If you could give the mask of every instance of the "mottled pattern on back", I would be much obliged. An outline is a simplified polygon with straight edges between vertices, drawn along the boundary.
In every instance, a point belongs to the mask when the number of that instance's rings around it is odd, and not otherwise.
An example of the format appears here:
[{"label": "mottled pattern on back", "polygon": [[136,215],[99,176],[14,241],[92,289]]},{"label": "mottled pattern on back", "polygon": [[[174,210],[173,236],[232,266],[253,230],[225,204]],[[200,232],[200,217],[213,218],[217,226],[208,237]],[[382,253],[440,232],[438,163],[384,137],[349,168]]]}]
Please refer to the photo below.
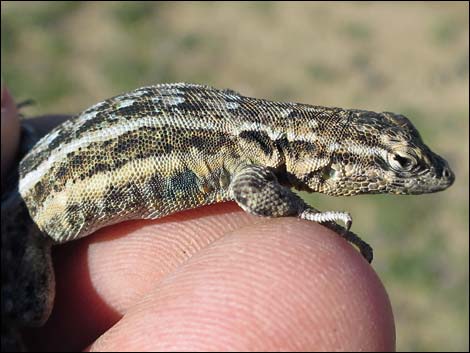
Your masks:
[{"label": "mottled pattern on back", "polygon": [[[143,218],[157,218],[179,211],[235,198],[229,192],[229,186],[237,170],[246,165],[258,165],[272,169],[284,183],[302,189],[336,195],[383,192],[406,193],[431,191],[428,175],[424,173],[428,164],[442,169],[432,171],[438,181],[446,164],[422,143],[416,130],[406,118],[392,113],[382,113],[315,106],[305,104],[275,102],[243,96],[231,90],[222,90],[200,85],[179,83],[144,87],[97,104],[52,131],[39,142],[21,163],[19,188],[33,218],[41,230],[58,242],[79,238],[107,225],[128,219]],[[416,184],[416,169],[405,178],[407,171],[392,167],[397,148],[415,148],[416,152],[396,158],[421,160],[424,188],[408,185],[410,181]]]},{"label": "mottled pattern on back", "polygon": [[20,190],[40,228],[58,242],[83,236],[105,225],[131,218],[157,218],[177,211],[229,199],[226,191],[234,169],[243,162],[255,162],[275,167],[284,162],[273,142],[289,136],[285,124],[291,120],[292,132],[302,130],[301,119],[325,113],[324,109],[293,103],[279,103],[244,97],[230,90],[219,90],[200,85],[172,84],[142,88],[97,104],[53,130],[39,142],[21,164]]}]

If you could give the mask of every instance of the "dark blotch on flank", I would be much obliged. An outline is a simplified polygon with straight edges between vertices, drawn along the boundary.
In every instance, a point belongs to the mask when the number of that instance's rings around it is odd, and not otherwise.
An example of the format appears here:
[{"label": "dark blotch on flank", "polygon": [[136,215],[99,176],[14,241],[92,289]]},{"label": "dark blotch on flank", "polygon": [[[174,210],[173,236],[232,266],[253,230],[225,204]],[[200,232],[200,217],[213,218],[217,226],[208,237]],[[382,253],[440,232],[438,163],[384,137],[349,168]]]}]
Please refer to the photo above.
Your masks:
[{"label": "dark blotch on flank", "polygon": [[170,178],[170,184],[169,182],[170,187],[173,192],[183,191],[187,191],[190,189],[197,188],[197,182],[198,180],[196,174],[191,170],[187,169],[183,171]]},{"label": "dark blotch on flank", "polygon": [[156,198],[161,199],[164,195],[164,191],[166,183],[166,179],[162,176],[158,174],[154,174],[149,180],[147,186],[150,190],[152,197],[152,198]]},{"label": "dark blotch on flank", "polygon": [[90,176],[90,177],[95,174],[108,171],[111,170],[110,166],[107,164],[102,163],[98,163],[94,165],[93,166],[88,172],[88,176]]},{"label": "dark blotch on flank", "polygon": [[247,131],[242,131],[239,135],[239,137],[246,140],[250,142],[253,142],[258,145],[262,149],[263,153],[267,155],[271,155],[273,152],[273,147],[271,139],[269,137],[266,132],[262,131],[253,131],[249,130]]},{"label": "dark blotch on flank", "polygon": [[69,214],[75,214],[80,208],[79,204],[75,203],[68,205],[66,209],[66,213]]},{"label": "dark blotch on flank", "polygon": [[174,149],[172,144],[168,143],[163,143],[163,149],[165,153],[169,153]]},{"label": "dark blotch on flank", "polygon": [[207,143],[207,139],[204,138],[200,136],[192,136],[190,139],[190,144],[195,147],[199,148],[203,148]]},{"label": "dark blotch on flank", "polygon": [[115,188],[114,186],[110,186],[109,191],[105,194],[107,195],[105,198],[104,202],[103,211],[107,214],[111,215],[120,210],[121,207],[125,198],[125,194],[121,188]]},{"label": "dark blotch on flank", "polygon": [[114,149],[114,152],[119,154],[123,152],[128,150],[137,148],[139,145],[140,138],[135,135],[135,132],[129,132],[124,135],[120,136],[117,141],[117,143]]},{"label": "dark blotch on flank", "polygon": [[206,130],[195,130],[190,133],[176,145],[177,150],[179,148],[184,150],[189,147],[193,146],[202,151],[207,155],[212,155],[218,153],[222,147],[226,146],[231,143],[230,139],[227,135],[223,134],[208,134]]},{"label": "dark blotch on flank", "polygon": [[318,153],[321,151],[320,150],[316,144],[305,141],[292,141],[290,144],[290,148],[293,150],[309,152],[314,153]]}]

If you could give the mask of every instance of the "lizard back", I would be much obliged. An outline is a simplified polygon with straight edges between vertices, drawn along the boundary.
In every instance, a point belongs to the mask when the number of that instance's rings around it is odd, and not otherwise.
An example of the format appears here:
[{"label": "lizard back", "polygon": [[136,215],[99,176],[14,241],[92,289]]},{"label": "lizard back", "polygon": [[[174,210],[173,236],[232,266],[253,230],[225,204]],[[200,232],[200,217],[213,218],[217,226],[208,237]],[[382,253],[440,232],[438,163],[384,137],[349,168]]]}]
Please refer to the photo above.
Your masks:
[{"label": "lizard back", "polygon": [[[157,218],[186,209],[230,199],[227,190],[233,171],[242,163],[258,163],[276,168],[284,163],[284,158],[276,142],[306,127],[297,120],[299,112],[319,113],[324,110],[312,106],[293,103],[283,103],[245,97],[231,90],[220,90],[200,85],[179,83],[144,87],[109,99],[95,105],[57,127],[41,139],[21,162],[19,188],[32,217],[41,229],[58,243],[82,237],[104,226],[128,219],[143,218]],[[297,121],[292,131],[287,126],[287,121]]]}]

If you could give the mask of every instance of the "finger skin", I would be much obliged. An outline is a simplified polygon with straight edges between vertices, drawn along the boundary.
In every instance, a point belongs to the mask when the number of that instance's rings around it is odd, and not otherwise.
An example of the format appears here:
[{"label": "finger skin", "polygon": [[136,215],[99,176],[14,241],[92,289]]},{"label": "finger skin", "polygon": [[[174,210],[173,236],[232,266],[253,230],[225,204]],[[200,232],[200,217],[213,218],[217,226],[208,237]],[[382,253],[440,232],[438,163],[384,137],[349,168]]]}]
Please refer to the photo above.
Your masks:
[{"label": "finger skin", "polygon": [[8,172],[11,168],[17,152],[20,133],[20,127],[17,108],[13,98],[7,88],[4,86],[1,93],[1,178],[2,190],[5,183]]},{"label": "finger skin", "polygon": [[178,351],[275,350],[395,350],[395,334],[392,310],[386,293],[376,274],[352,246],[329,230],[315,223],[290,218],[264,219],[247,215],[230,203],[194,210],[154,221],[136,221],[110,227],[90,237],[60,248],[57,255],[59,283],[56,311],[41,335],[42,340],[49,335],[57,337],[54,348],[81,349],[89,343],[92,350],[174,350]]}]

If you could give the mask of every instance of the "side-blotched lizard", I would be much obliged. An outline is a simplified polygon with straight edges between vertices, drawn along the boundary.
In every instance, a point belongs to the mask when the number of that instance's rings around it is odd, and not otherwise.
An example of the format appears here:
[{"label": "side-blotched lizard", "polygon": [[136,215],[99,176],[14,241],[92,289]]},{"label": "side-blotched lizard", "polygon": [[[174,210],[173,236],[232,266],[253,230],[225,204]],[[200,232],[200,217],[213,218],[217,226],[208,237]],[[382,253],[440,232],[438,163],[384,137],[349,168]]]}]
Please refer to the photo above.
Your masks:
[{"label": "side-blotched lizard", "polygon": [[[60,125],[36,143],[20,162],[18,187],[2,205],[2,347],[15,346],[17,337],[16,328],[43,324],[49,315],[54,300],[54,278],[50,257],[50,246],[83,237],[105,226],[131,219],[158,218],[177,212],[213,203],[234,200],[245,212],[266,217],[292,216],[323,223],[357,246],[368,261],[372,260],[372,249],[349,230],[352,220],[348,213],[335,211],[320,212],[305,203],[291,188],[337,196],[377,193],[418,194],[444,190],[454,182],[454,175],[445,160],[430,150],[423,142],[417,130],[406,117],[395,113],[333,108],[295,103],[284,103],[246,97],[230,90],[221,90],[202,85],[179,83],[144,87],[97,104]],[[340,221],[346,224],[346,230],[333,222]]]}]

